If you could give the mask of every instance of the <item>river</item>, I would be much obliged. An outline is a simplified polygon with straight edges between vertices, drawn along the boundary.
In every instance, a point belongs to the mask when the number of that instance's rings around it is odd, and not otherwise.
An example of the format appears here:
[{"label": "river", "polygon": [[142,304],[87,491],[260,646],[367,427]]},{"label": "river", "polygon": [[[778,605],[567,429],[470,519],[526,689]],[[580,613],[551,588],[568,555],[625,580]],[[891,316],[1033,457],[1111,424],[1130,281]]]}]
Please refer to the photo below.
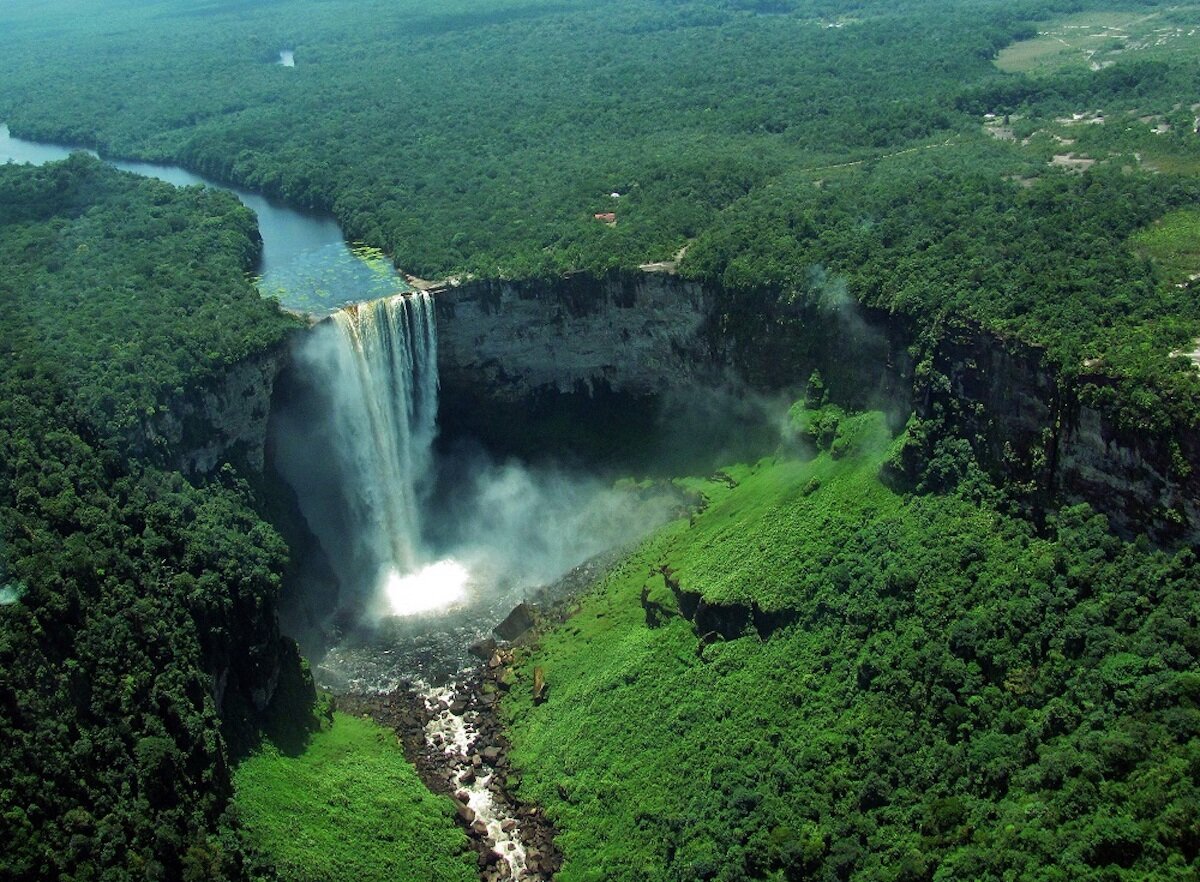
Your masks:
[{"label": "river", "polygon": [[[277,297],[286,308],[318,315],[328,314],[348,303],[380,298],[411,289],[380,253],[348,245],[335,219],[328,214],[298,210],[259,194],[221,184],[176,166],[123,160],[106,160],[119,169],[179,186],[205,185],[230,192],[257,215],[263,246],[256,282],[264,295]],[[30,141],[12,136],[6,124],[0,124],[0,162],[29,163],[35,165],[62,160],[81,148]]]}]

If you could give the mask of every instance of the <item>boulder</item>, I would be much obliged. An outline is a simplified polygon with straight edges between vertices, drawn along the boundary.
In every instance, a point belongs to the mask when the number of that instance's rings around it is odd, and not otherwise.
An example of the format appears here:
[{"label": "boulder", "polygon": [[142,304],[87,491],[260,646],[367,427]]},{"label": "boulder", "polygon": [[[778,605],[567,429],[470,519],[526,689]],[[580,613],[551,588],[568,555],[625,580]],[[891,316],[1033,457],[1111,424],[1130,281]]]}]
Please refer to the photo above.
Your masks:
[{"label": "boulder", "polygon": [[494,638],[488,637],[477,641],[470,646],[468,650],[471,655],[482,660],[488,659],[494,655],[496,650],[496,642]]},{"label": "boulder", "polygon": [[522,602],[511,611],[501,623],[494,628],[494,632],[502,639],[508,641],[514,641],[534,627],[534,608],[526,603]]},{"label": "boulder", "polygon": [[533,689],[533,701],[535,705],[540,704],[546,700],[548,689],[548,685],[545,678],[544,672],[542,667],[538,666],[534,668]]}]

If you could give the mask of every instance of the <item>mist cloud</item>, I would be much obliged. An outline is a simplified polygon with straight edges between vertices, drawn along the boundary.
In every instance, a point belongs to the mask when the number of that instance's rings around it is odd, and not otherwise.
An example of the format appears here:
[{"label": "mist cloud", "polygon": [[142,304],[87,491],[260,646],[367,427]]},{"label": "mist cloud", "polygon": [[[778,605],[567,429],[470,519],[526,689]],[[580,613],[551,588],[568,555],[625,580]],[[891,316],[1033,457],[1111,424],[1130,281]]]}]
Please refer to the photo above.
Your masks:
[{"label": "mist cloud", "polygon": [[622,489],[588,474],[551,466],[530,466],[514,460],[496,461],[477,448],[461,447],[442,462],[444,495],[432,500],[427,524],[434,553],[453,557],[510,590],[536,587],[547,583],[596,554],[635,541],[666,520],[679,503],[675,494],[665,491]]}]

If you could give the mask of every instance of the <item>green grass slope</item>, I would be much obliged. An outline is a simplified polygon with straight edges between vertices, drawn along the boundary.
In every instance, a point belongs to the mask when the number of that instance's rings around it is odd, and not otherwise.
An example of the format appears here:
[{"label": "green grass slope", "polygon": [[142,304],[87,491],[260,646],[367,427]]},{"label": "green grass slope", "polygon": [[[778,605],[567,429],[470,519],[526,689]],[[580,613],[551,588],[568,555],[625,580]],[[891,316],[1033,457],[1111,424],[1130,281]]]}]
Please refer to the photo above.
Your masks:
[{"label": "green grass slope", "polygon": [[[1200,572],[1190,551],[1171,557],[1115,541],[1086,509],[1066,510],[1041,538],[1027,523],[955,497],[901,497],[881,486],[874,475],[884,459],[878,416],[851,418],[840,447],[806,462],[780,456],[726,471],[725,479],[701,486],[711,502],[701,514],[666,526],[600,584],[569,621],[546,635],[524,660],[517,685],[504,703],[525,797],[541,802],[558,824],[566,859],[559,880],[825,879],[829,880],[1184,879],[1198,870],[1200,799],[1200,637],[1194,603]],[[639,600],[670,604],[660,567],[670,566],[683,587],[719,599],[754,598],[795,611],[796,621],[764,640],[753,634],[702,647],[689,621],[670,616],[652,628]],[[534,707],[529,690],[533,667],[541,667],[550,690],[547,702]]]},{"label": "green grass slope", "polygon": [[242,762],[235,771],[236,807],[252,841],[271,859],[284,882],[468,882],[476,877],[474,856],[466,850],[466,838],[454,822],[450,801],[432,795],[417,776],[392,734],[370,721],[336,713],[332,727],[315,734],[302,755],[290,758],[268,745]]},{"label": "green grass slope", "polygon": [[1148,228],[1140,231],[1132,239],[1133,246],[1141,253],[1155,261],[1161,267],[1164,283],[1178,287],[1195,278],[1200,271],[1200,210],[1192,209],[1173,212],[1161,218]]},{"label": "green grass slope", "polygon": [[[800,411],[796,414],[800,430],[820,436],[839,454],[853,450],[855,454],[841,460],[826,455],[813,460],[781,459],[768,467],[735,466],[726,472],[737,484],[736,492],[717,493],[703,515],[686,531],[668,543],[664,551],[680,584],[713,604],[747,604],[754,602],[767,612],[793,609],[800,600],[796,587],[826,579],[829,560],[794,553],[796,548],[819,542],[821,536],[850,534],[858,524],[896,512],[901,501],[877,481],[879,458],[891,440],[882,414],[874,413],[843,419],[835,407],[819,413]],[[757,526],[748,534],[746,524]]]}]

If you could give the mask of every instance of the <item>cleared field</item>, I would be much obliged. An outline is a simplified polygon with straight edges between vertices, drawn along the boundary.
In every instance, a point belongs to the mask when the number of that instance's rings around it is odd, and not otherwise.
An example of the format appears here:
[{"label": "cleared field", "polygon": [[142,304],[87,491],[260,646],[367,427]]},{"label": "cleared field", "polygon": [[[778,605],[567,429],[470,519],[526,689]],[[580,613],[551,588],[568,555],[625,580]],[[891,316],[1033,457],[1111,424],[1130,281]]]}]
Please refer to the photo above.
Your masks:
[{"label": "cleared field", "polygon": [[1051,21],[1041,26],[1037,37],[1015,43],[1000,52],[994,63],[1006,72],[1049,73],[1072,67],[1085,67],[1098,70],[1128,56],[1147,57],[1160,54],[1197,54],[1196,38],[1200,31],[1200,5],[1185,5],[1148,13],[1143,10],[1122,12],[1089,12]]},{"label": "cleared field", "polygon": [[1200,177],[1200,158],[1163,151],[1145,151],[1143,158],[1143,164],[1149,169],[1163,173],[1184,175]]},{"label": "cleared field", "polygon": [[1180,284],[1200,273],[1200,210],[1179,210],[1168,214],[1132,237],[1131,242],[1137,253],[1149,257],[1161,267],[1165,281],[1170,284]]}]

